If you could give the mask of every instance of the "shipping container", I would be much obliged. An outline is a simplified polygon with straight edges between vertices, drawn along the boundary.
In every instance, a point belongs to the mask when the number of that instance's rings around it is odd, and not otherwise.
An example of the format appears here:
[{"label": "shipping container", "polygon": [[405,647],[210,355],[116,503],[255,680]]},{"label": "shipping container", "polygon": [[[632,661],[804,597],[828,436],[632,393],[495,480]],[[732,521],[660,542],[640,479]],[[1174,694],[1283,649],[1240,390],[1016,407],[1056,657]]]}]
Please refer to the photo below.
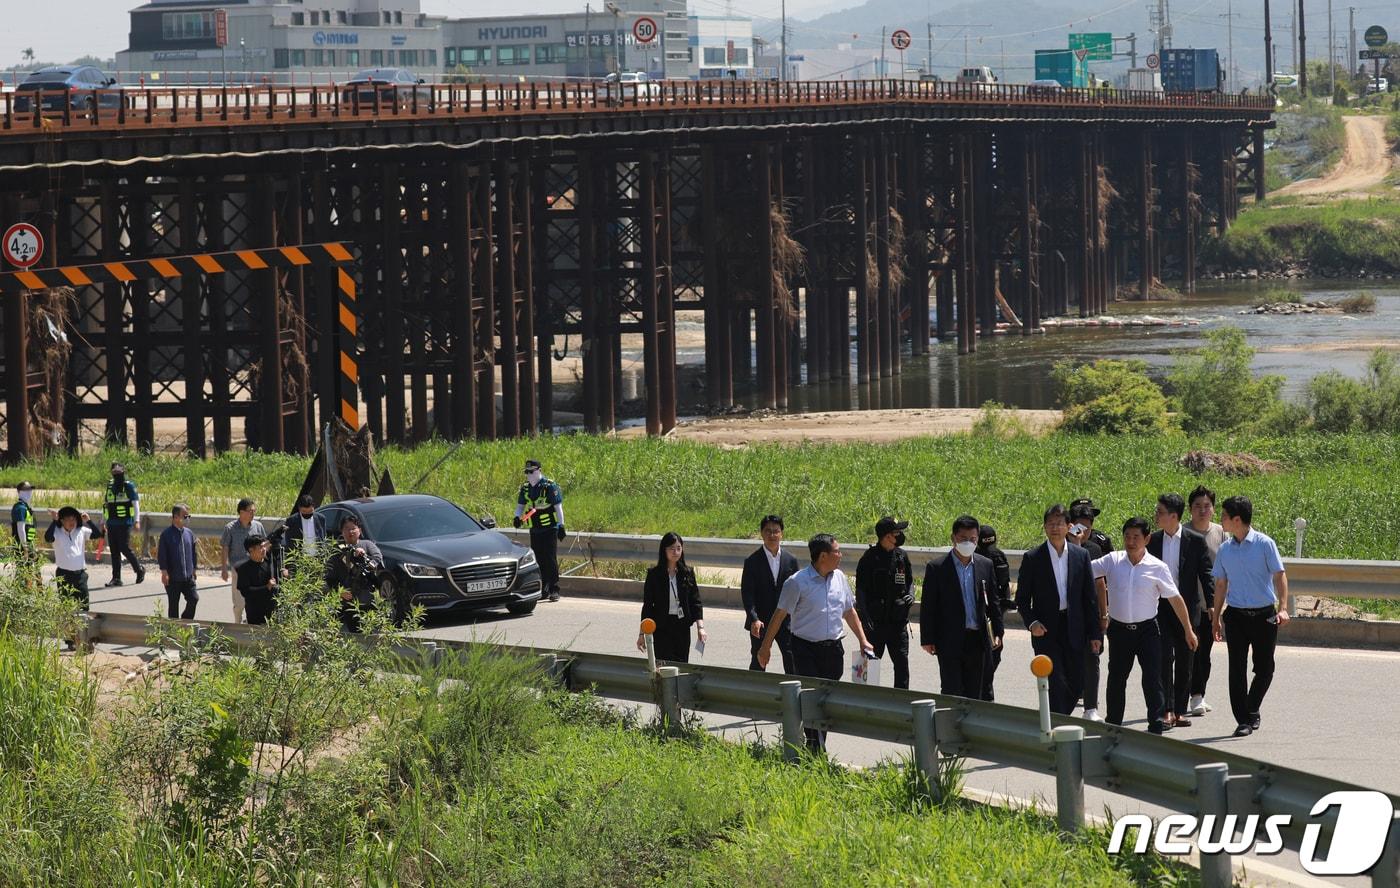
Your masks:
[{"label": "shipping container", "polygon": [[1218,53],[1216,49],[1182,49],[1168,48],[1161,53],[1161,74],[1163,87],[1169,92],[1187,92],[1216,91],[1221,88],[1221,80]]},{"label": "shipping container", "polygon": [[1073,51],[1066,49],[1035,50],[1035,80],[1054,80],[1064,87],[1071,88],[1083,88],[1088,86],[1088,72],[1086,63],[1078,58]]}]

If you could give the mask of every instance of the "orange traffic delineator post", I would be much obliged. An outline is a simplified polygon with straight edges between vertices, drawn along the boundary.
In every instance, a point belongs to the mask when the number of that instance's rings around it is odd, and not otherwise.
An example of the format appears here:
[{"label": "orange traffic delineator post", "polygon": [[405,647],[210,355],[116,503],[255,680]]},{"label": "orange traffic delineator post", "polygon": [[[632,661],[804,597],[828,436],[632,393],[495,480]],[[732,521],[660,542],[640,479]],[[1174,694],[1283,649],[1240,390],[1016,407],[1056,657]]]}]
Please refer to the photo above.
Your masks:
[{"label": "orange traffic delineator post", "polygon": [[644,638],[644,644],[650,672],[655,674],[657,667],[654,645],[654,633],[657,627],[655,621],[649,617],[641,621],[640,631]]},{"label": "orange traffic delineator post", "polygon": [[1030,667],[1032,674],[1036,677],[1039,703],[1040,727],[1042,738],[1046,743],[1051,741],[1051,715],[1048,688],[1049,684],[1049,677],[1053,671],[1053,663],[1050,657],[1042,654],[1034,657],[1031,662]]}]

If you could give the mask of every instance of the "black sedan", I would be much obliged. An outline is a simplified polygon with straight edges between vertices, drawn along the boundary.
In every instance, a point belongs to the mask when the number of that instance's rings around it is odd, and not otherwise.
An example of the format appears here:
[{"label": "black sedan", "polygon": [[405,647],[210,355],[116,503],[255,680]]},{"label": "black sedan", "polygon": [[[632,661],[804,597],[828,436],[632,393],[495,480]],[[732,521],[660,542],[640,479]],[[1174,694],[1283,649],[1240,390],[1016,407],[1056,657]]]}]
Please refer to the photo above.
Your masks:
[{"label": "black sedan", "polygon": [[33,110],[32,100],[37,99],[43,111],[63,111],[65,106],[75,112],[91,114],[95,108],[118,108],[122,100],[120,93],[112,88],[116,81],[92,66],[52,66],[39,69],[29,74],[15,89],[14,108],[15,112],[29,112]]},{"label": "black sedan", "polygon": [[400,623],[410,608],[418,604],[430,613],[441,613],[455,608],[474,609],[505,607],[512,615],[532,613],[542,594],[541,576],[533,552],[493,529],[489,529],[453,503],[436,496],[411,494],[382,496],[334,502],[318,510],[331,537],[338,537],[341,523],[348,514],[360,520],[364,537],[378,544],[387,563],[380,577],[380,591],[385,600],[392,602],[395,621]]},{"label": "black sedan", "polygon": [[371,68],[359,72],[344,83],[341,92],[342,106],[352,106],[357,102],[362,111],[378,107],[385,110],[393,110],[396,102],[400,109],[409,109],[413,107],[427,108],[431,89],[423,80],[404,68]]}]

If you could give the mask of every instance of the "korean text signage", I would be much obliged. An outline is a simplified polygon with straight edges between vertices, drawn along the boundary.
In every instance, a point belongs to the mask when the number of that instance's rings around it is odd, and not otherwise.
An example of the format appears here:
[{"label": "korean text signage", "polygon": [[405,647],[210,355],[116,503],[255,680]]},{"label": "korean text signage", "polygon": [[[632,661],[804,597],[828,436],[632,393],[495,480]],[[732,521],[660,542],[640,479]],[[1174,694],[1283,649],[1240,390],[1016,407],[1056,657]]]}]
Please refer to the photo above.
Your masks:
[{"label": "korean text signage", "polygon": [[224,9],[218,9],[214,11],[215,21],[215,40],[216,46],[221,48],[227,46],[228,40],[228,26],[227,11]]},{"label": "korean text signage", "polygon": [[1378,25],[1374,25],[1366,29],[1364,36],[1364,41],[1367,46],[1374,48],[1384,46],[1388,41],[1388,33],[1384,27]]},{"label": "korean text signage", "polygon": [[1068,35],[1068,49],[1076,51],[1087,51],[1085,61],[1112,61],[1113,38],[1111,32],[1095,32],[1093,33],[1072,33]]}]

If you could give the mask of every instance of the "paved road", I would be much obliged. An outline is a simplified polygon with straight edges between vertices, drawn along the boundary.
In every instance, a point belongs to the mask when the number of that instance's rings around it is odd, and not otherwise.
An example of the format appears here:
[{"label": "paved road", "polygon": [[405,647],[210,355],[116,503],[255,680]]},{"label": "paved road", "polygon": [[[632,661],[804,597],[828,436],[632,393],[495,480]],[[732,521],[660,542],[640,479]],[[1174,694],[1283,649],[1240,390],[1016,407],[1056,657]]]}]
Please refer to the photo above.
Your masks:
[{"label": "paved road", "polygon": [[[1249,738],[1233,739],[1225,687],[1226,656],[1223,644],[1215,646],[1210,694],[1216,711],[1171,734],[1177,738],[1400,794],[1400,769],[1394,766],[1394,738],[1400,734],[1400,707],[1395,706],[1395,690],[1400,684],[1400,653],[1280,646],[1275,682],[1263,710],[1263,729]],[[421,633],[426,636],[642,656],[635,649],[639,605],[598,599],[567,598],[557,604],[541,603],[533,615],[515,618],[502,612],[435,620]],[[1001,798],[1054,800],[1054,779],[986,762],[969,761],[966,785],[980,795]],[[1028,668],[1031,652],[1028,633],[1011,629],[997,685],[998,702],[1029,707],[1037,705]],[[710,608],[705,621],[711,634],[703,662],[734,667],[748,664],[748,643],[739,610]],[[148,577],[145,585],[93,589],[94,610],[146,614],[166,600],[158,584]],[[849,764],[864,765],[908,751],[897,745],[832,735],[830,753]],[[219,620],[233,618],[227,588],[213,574],[201,581],[200,618]],[[1161,809],[1089,787],[1085,799],[1088,811],[1163,813]],[[776,725],[722,717],[706,719],[713,732],[730,737],[777,737]],[[916,649],[911,656],[913,688],[938,689],[935,659]],[[1145,728],[1145,710],[1135,674],[1129,683],[1126,724]],[[1295,857],[1284,856],[1254,863],[1253,873],[1266,875],[1270,865],[1282,865],[1303,875]],[[97,583],[108,574],[105,568],[96,568]],[[883,683],[892,683],[888,669]]]}]

